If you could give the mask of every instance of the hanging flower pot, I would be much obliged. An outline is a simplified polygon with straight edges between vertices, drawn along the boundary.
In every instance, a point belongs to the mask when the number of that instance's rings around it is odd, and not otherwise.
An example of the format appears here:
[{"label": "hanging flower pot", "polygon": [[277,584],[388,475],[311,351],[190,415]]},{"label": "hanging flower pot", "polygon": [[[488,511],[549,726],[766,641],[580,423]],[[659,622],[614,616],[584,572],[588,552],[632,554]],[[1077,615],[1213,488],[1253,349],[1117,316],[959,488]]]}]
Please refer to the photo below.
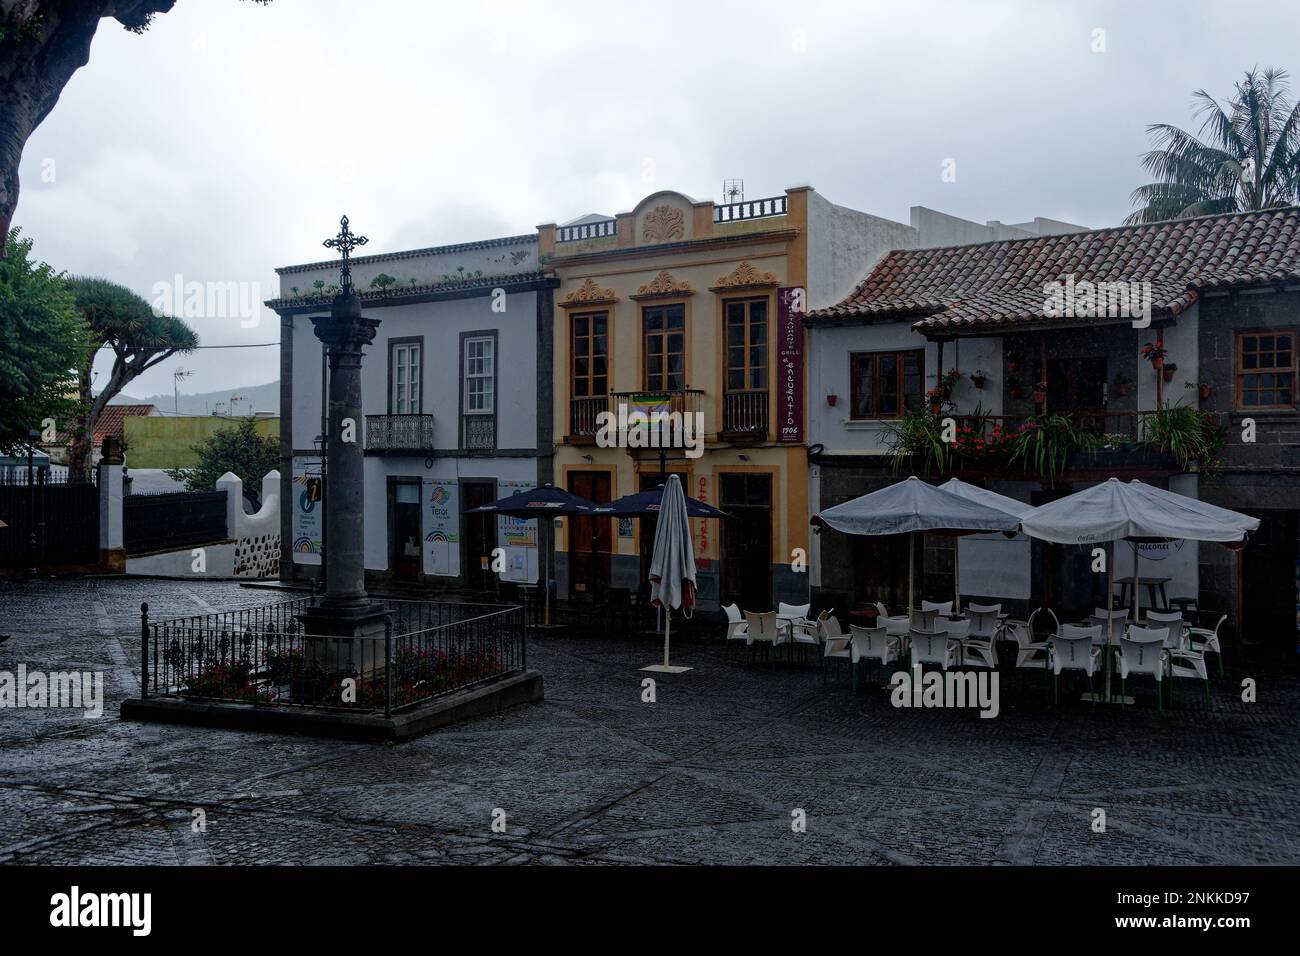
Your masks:
[{"label": "hanging flower pot", "polygon": [[986,381],[986,375],[982,370],[978,370],[971,375],[971,382],[976,389],[982,390]]},{"label": "hanging flower pot", "polygon": [[1211,387],[1208,383],[1200,383],[1198,387],[1198,391],[1200,399],[1205,400],[1210,398],[1212,390]]},{"label": "hanging flower pot", "polygon": [[1169,363],[1171,364],[1158,366],[1162,371],[1164,383],[1171,383],[1173,380],[1178,367],[1176,363]]},{"label": "hanging flower pot", "polygon": [[1129,386],[1129,382],[1125,381],[1117,381],[1115,385],[1116,396],[1123,397],[1128,394]]},{"label": "hanging flower pot", "polygon": [[836,405],[838,397],[837,395],[832,393],[833,394],[827,394],[826,398],[828,406],[833,407]]},{"label": "hanging flower pot", "polygon": [[1047,382],[1041,382],[1034,385],[1033,397],[1035,404],[1041,405],[1045,403],[1047,399]]}]

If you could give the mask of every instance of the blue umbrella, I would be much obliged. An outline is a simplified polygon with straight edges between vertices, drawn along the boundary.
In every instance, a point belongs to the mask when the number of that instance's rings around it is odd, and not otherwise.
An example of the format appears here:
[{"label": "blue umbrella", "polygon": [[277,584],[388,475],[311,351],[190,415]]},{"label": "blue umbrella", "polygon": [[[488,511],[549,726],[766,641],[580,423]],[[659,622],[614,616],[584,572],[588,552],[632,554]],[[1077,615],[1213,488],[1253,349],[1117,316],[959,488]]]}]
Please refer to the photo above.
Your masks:
[{"label": "blue umbrella", "polygon": [[[617,517],[627,517],[656,516],[660,513],[665,486],[661,486],[624,496],[606,504],[596,505],[593,513],[597,515],[607,515]],[[691,518],[729,518],[733,516],[701,501],[684,496],[687,516]]]},{"label": "blue umbrella", "polygon": [[[523,519],[548,519],[555,516],[593,514],[599,506],[592,502],[548,483],[540,487],[519,492],[513,495],[470,509],[465,513],[489,513]],[[550,564],[549,556],[544,574],[545,606],[544,626],[549,626],[549,570]]]}]

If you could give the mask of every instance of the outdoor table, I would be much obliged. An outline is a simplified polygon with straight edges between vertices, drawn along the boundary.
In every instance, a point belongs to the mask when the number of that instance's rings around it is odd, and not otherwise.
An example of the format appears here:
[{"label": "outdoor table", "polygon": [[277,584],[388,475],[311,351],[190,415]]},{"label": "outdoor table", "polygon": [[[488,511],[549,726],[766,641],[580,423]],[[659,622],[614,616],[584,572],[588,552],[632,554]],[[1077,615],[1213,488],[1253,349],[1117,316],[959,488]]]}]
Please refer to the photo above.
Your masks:
[{"label": "outdoor table", "polygon": [[[1136,578],[1132,577],[1116,579],[1116,583],[1121,584],[1120,606],[1133,606],[1129,596],[1130,588],[1134,588],[1134,596],[1136,596],[1136,587],[1147,587],[1149,601],[1147,605],[1148,609],[1165,610],[1168,606],[1164,585],[1173,579],[1169,577],[1150,577],[1144,576]],[[1158,592],[1160,600],[1158,606],[1156,598]]]}]

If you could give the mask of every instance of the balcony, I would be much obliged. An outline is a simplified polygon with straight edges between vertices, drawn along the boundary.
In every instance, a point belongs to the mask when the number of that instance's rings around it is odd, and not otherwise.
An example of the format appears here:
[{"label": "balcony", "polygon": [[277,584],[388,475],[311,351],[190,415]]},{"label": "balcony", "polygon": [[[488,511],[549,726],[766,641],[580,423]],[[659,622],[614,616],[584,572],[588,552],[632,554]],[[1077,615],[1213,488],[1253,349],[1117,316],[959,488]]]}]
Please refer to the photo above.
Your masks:
[{"label": "balcony", "polygon": [[787,196],[784,195],[770,198],[717,205],[714,208],[714,223],[722,223],[786,215],[788,210],[787,205]]},{"label": "balcony", "polygon": [[434,450],[434,416],[430,414],[399,414],[395,415],[366,415],[366,452],[378,454],[431,454]]},{"label": "balcony", "polygon": [[496,420],[495,415],[487,414],[468,414],[463,416],[463,446],[466,451],[490,451],[496,449]]},{"label": "balcony", "polygon": [[622,391],[599,396],[573,397],[570,401],[570,421],[566,443],[575,445],[594,444],[600,427],[600,414],[606,412],[615,416],[614,422],[617,427],[621,407],[624,418],[638,412],[649,416],[662,413],[693,414],[702,411],[704,390],[684,389],[656,391]]},{"label": "balcony", "polygon": [[598,415],[609,410],[610,398],[607,394],[587,397],[571,397],[570,419],[567,442],[571,444],[590,444],[594,442],[599,426]]},{"label": "balcony", "polygon": [[726,441],[764,441],[768,433],[769,392],[765,389],[744,391],[728,392],[724,395],[723,426],[720,439]]}]

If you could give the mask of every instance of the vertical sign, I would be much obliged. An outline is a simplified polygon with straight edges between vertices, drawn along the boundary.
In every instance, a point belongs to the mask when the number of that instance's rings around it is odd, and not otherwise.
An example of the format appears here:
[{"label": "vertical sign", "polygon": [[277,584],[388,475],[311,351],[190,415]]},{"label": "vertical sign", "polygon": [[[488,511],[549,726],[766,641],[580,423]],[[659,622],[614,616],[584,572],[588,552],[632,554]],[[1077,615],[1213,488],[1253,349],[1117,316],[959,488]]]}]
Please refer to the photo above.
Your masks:
[{"label": "vertical sign", "polygon": [[297,564],[320,565],[322,561],[323,547],[323,534],[324,482],[320,475],[319,463],[315,460],[295,458],[293,465],[292,536],[292,561]]},{"label": "vertical sign", "polygon": [[803,443],[803,403],[804,333],[802,321],[805,308],[803,287],[791,287],[778,289],[777,332],[777,406],[776,438],[779,443]]},{"label": "vertical sign", "polygon": [[422,569],[425,574],[445,576],[456,576],[460,574],[459,528],[460,516],[458,502],[459,488],[456,480],[426,479],[422,486],[424,499],[423,516],[425,533],[422,560]]},{"label": "vertical sign", "polygon": [[[505,568],[500,574],[501,580],[519,583],[532,583],[537,581],[537,520],[501,516],[497,518],[498,528],[498,543],[505,553]],[[536,482],[529,480],[498,480],[498,493],[501,498],[536,488]]]},{"label": "vertical sign", "polygon": [[[698,547],[697,566],[707,570],[709,566],[709,524],[712,519],[702,518],[699,521],[699,533],[697,537]],[[698,481],[697,500],[708,505],[708,481],[706,476],[700,475]]]}]

